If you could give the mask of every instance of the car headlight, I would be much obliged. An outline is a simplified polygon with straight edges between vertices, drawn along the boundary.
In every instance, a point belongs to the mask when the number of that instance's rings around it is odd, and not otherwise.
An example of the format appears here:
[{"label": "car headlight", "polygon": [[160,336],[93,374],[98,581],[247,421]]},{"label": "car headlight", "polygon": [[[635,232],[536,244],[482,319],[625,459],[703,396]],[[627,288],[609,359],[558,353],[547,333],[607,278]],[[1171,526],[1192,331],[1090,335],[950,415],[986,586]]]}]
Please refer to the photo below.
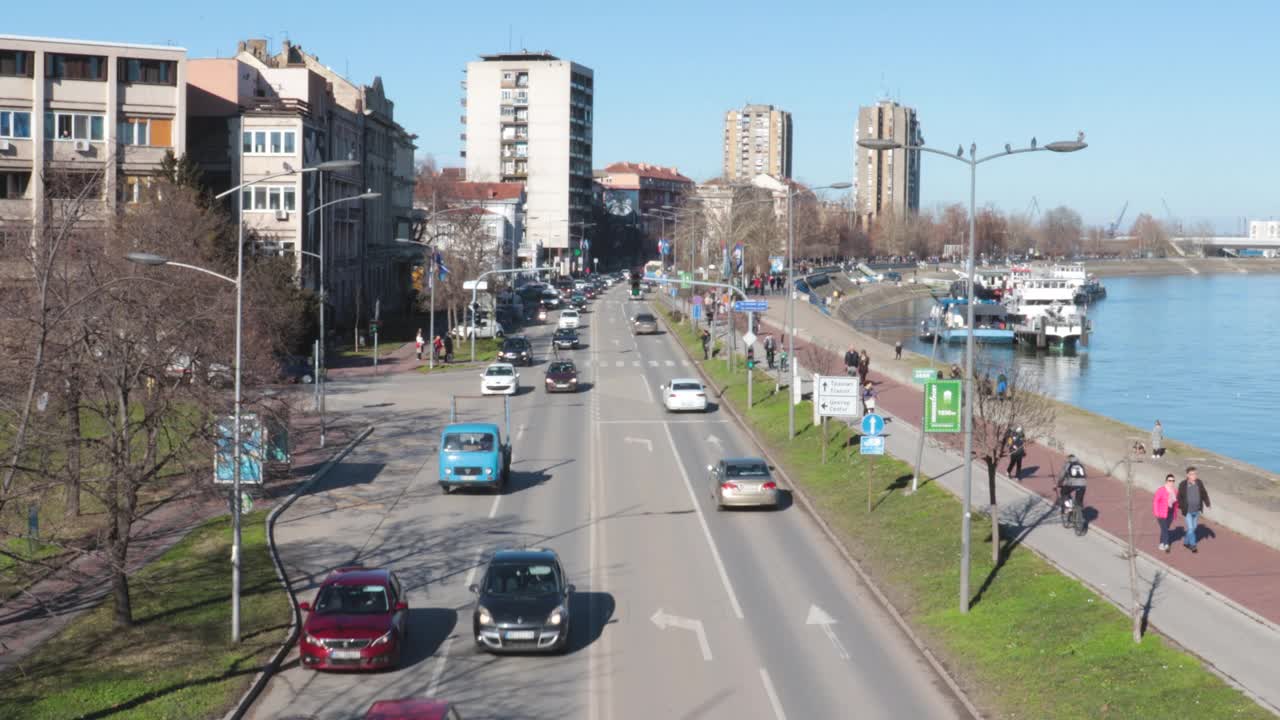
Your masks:
[{"label": "car headlight", "polygon": [[318,645],[322,644],[321,640],[312,635],[308,633],[304,633],[303,640],[305,644]]},{"label": "car headlight", "polygon": [[393,635],[393,631],[389,631],[370,643],[370,647],[379,646],[391,642]]},{"label": "car headlight", "polygon": [[570,381],[570,383],[576,384],[578,381],[578,379],[576,378],[571,378]]},{"label": "car headlight", "polygon": [[451,474],[452,474],[452,468],[446,467],[444,471],[446,475]]},{"label": "car headlight", "polygon": [[493,473],[492,468],[486,467],[485,470],[485,474],[488,475],[492,475]]},{"label": "car headlight", "polygon": [[493,624],[493,618],[487,609],[482,606],[478,608],[478,618],[481,625],[489,625]]},{"label": "car headlight", "polygon": [[547,624],[552,625],[560,625],[568,611],[563,606],[559,606],[551,612],[547,620]]}]

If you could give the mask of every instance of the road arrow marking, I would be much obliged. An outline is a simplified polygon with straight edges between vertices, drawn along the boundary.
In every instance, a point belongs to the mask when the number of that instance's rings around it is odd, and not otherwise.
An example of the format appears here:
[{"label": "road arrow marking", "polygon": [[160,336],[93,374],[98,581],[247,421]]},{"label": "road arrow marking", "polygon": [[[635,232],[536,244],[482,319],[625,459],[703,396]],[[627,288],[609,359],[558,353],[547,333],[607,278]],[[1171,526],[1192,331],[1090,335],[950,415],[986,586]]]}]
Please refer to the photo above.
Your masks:
[{"label": "road arrow marking", "polygon": [[668,614],[660,608],[649,618],[659,629],[664,630],[671,626],[692,631],[697,635],[704,661],[712,661],[712,655],[703,625],[699,620],[685,618]]},{"label": "road arrow marking", "polygon": [[651,454],[653,450],[652,440],[645,438],[628,437],[623,438],[626,443],[635,443],[644,445]]},{"label": "road arrow marking", "polygon": [[850,655],[836,635],[832,627],[837,621],[819,607],[815,605],[811,605],[805,625],[820,625],[823,631],[835,648],[839,656],[844,660],[850,660]]},{"label": "road arrow marking", "polygon": [[714,444],[722,447],[721,440],[717,436],[713,435],[709,435],[707,440],[709,444]]},{"label": "road arrow marking", "polygon": [[527,426],[521,423],[518,427],[516,437],[517,442],[522,438]]}]

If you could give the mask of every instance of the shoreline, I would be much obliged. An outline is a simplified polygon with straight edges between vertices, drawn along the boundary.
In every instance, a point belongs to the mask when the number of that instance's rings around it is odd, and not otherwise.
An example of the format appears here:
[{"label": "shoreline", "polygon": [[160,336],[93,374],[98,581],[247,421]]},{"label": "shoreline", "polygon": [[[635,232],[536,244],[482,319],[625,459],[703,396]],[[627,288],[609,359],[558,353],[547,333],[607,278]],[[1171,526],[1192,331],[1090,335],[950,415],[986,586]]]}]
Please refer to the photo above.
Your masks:
[{"label": "shoreline", "polygon": [[1085,261],[1084,265],[1087,271],[1099,277],[1119,277],[1210,274],[1237,274],[1280,273],[1280,258],[1171,257],[1150,259]]}]

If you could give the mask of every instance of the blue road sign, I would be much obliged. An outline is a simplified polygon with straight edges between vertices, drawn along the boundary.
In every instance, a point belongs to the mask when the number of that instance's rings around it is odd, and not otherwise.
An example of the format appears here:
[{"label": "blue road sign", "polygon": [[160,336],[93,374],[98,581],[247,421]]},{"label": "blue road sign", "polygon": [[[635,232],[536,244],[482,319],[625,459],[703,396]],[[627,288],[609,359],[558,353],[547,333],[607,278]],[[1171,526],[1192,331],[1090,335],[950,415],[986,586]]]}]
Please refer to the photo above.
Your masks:
[{"label": "blue road sign", "polygon": [[766,312],[768,308],[768,302],[763,300],[751,301],[746,301],[740,300],[735,302],[733,307],[735,312]]},{"label": "blue road sign", "polygon": [[864,455],[883,455],[885,451],[885,437],[878,435],[864,435],[860,437],[860,453]]},{"label": "blue road sign", "polygon": [[691,315],[694,320],[700,320],[702,317],[702,304],[698,303],[692,305],[691,310]]},{"label": "blue road sign", "polygon": [[869,413],[863,416],[861,423],[861,431],[864,436],[879,436],[883,430],[885,425],[883,417],[874,413]]}]

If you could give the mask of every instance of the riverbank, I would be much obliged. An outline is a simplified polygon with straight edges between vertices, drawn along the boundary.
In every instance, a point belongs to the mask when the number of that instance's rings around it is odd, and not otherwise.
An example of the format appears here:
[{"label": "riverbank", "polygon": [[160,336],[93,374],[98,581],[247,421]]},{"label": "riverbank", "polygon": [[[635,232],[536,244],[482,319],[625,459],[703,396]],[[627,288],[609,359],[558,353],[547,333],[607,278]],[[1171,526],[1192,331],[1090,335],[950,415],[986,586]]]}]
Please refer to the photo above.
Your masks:
[{"label": "riverbank", "polygon": [[1130,260],[1110,260],[1088,261],[1084,264],[1087,271],[1100,277],[1117,276],[1148,276],[1171,275],[1280,273],[1280,258],[1173,257]]}]

